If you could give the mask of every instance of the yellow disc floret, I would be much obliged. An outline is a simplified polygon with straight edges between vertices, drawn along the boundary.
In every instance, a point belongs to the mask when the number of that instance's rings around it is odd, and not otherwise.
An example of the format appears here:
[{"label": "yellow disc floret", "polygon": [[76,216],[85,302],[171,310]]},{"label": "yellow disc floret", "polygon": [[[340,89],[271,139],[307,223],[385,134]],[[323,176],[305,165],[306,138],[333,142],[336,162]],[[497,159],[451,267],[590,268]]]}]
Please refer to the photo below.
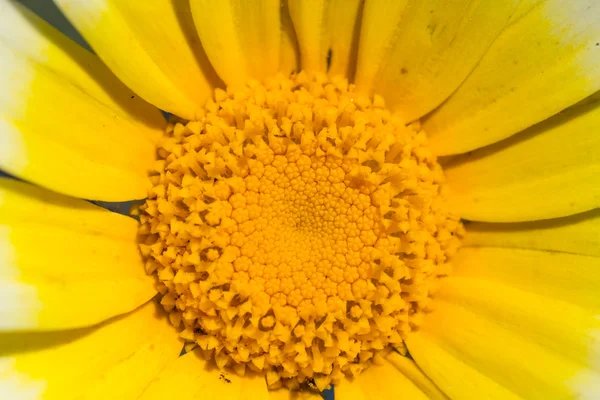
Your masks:
[{"label": "yellow disc floret", "polygon": [[463,227],[444,208],[442,170],[427,147],[426,134],[415,124],[407,127],[384,107],[383,99],[358,97],[346,80],[300,74],[288,78],[279,76],[263,83],[251,82],[241,91],[217,91],[201,120],[168,125],[167,136],[159,147],[151,194],[143,209],[141,233],[147,235],[142,248],[148,272],[157,274],[163,304],[183,339],[195,343],[222,368],[229,367],[243,375],[247,369],[265,372],[269,387],[295,387],[309,379],[321,389],[347,375],[359,374],[385,347],[402,345],[404,335],[419,326],[420,313],[427,308],[430,288],[438,276],[448,273],[445,263],[458,246]]}]

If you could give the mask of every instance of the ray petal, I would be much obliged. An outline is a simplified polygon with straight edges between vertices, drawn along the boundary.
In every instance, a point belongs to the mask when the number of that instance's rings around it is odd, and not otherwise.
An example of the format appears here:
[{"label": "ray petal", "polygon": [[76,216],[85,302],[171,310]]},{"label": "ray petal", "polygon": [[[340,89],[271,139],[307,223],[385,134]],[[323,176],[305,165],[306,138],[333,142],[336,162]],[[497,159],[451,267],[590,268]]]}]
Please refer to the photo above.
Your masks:
[{"label": "ray petal", "polygon": [[212,94],[212,89],[220,83],[197,37],[188,2],[165,0],[140,1],[100,0],[55,0],[58,6],[90,44],[93,49],[112,71],[128,86],[140,96],[157,107],[186,119],[195,119],[206,101]]},{"label": "ray petal", "polygon": [[177,398],[181,400],[198,400],[207,398],[239,400],[268,400],[269,396],[264,376],[248,373],[244,377],[228,372],[222,372],[211,363],[207,362],[202,356],[199,349],[171,361],[163,371],[152,381],[139,399],[144,400],[159,400],[171,397],[175,388],[177,392]]},{"label": "ray petal", "polygon": [[357,90],[370,94],[382,95],[388,106],[394,109],[407,122],[420,118],[444,101],[465,79],[482,57],[509,20],[519,2],[515,0],[488,1],[484,0],[404,0],[395,2],[381,1],[369,1],[365,3],[360,36],[356,80]]},{"label": "ray petal", "polygon": [[226,0],[222,1],[200,0],[191,0],[190,5],[197,31],[203,46],[214,67],[219,75],[230,87],[242,87],[249,79],[262,79],[266,77],[275,75],[279,70],[281,43],[281,9],[279,0],[251,1],[238,1]]},{"label": "ray petal", "polygon": [[131,313],[108,321],[99,326],[68,331],[25,333],[0,333],[0,392],[4,398],[14,400],[32,400],[42,398],[48,400],[103,399],[129,399],[138,398],[144,389],[171,360],[177,357],[182,346],[177,334],[154,302],[150,302]]},{"label": "ray petal", "polygon": [[0,58],[0,85],[3,89],[0,97],[0,168],[11,174],[59,192],[79,197],[111,201],[119,201],[145,197],[148,184],[146,172],[152,165],[154,154],[153,140],[159,136],[165,122],[158,111],[137,97],[117,80],[98,58],[71,41],[25,8],[12,1],[4,1],[0,6]]},{"label": "ray petal", "polygon": [[506,140],[476,151],[455,157],[445,168],[446,177],[452,192],[450,199],[450,207],[465,219],[490,222],[518,222],[563,217],[587,211],[600,206],[600,135],[595,134],[600,124],[600,100],[595,96],[585,102]]},{"label": "ray petal", "polygon": [[146,275],[136,242],[137,222],[131,218],[113,213],[84,201],[53,193],[32,185],[7,178],[0,178],[0,331],[65,329],[92,325],[117,315],[128,312],[152,298],[156,293],[152,279]]},{"label": "ray petal", "polygon": [[449,99],[425,119],[423,126],[432,138],[431,145],[436,153],[443,155],[467,152],[490,144],[508,137],[548,118],[586,98],[600,89],[600,3],[595,0],[528,0],[522,2],[504,30],[495,41],[470,75]]}]

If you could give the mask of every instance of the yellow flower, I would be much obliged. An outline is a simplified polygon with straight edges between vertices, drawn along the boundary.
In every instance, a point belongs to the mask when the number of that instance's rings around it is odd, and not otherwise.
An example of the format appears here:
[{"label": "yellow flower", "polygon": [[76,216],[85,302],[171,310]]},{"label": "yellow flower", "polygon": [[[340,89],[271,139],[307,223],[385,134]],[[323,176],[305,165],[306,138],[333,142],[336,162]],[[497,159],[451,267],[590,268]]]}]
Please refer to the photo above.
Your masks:
[{"label": "yellow flower", "polygon": [[[406,0],[397,2],[348,0],[183,1],[55,0],[99,56],[84,50],[16,2],[0,2],[0,169],[31,183],[0,178],[0,398],[12,399],[290,398],[315,395],[333,380],[336,399],[600,398],[600,292],[600,136],[595,132],[600,126],[600,4],[595,0]],[[79,199],[113,202],[147,198],[138,222]],[[179,117],[166,124],[159,108]],[[185,339],[187,354],[179,357]]]}]

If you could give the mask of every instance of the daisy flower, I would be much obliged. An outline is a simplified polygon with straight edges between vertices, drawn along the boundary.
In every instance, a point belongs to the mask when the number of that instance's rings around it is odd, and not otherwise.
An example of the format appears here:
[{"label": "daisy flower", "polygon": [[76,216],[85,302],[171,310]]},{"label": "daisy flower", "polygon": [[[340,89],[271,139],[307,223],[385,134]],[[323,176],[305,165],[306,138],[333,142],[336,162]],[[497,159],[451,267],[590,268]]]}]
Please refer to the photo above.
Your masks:
[{"label": "daisy flower", "polygon": [[[247,0],[54,0],[94,51],[79,46],[18,2],[0,0],[0,169],[13,177],[0,177],[0,396],[4,399],[272,399],[323,397],[341,399],[600,399],[600,134],[600,3],[595,0]],[[140,200],[131,212],[114,213],[98,205]]]}]

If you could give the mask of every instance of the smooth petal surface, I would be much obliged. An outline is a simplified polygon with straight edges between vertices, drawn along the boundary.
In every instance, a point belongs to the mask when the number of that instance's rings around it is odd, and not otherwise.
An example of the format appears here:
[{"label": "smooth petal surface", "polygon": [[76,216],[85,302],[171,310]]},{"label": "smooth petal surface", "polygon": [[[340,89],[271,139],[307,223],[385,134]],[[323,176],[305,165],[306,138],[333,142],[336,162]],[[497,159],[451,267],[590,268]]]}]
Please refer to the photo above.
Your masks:
[{"label": "smooth petal surface", "polygon": [[[540,295],[491,280],[462,276],[449,278],[441,290],[436,296],[436,301],[448,302],[453,307],[463,307],[474,313],[479,317],[486,318],[519,335],[544,347],[566,359],[591,369],[600,369],[600,347],[597,342],[597,336],[600,331],[600,321],[594,311],[570,303],[568,299],[562,300]],[[531,358],[533,362],[537,359]]]},{"label": "smooth petal surface", "polygon": [[230,87],[242,87],[249,79],[262,79],[266,77],[275,75],[279,70],[281,33],[280,10],[280,0],[243,1],[227,0],[220,1],[204,0],[192,0],[190,4],[193,17],[197,31],[203,46],[212,64],[219,75]]},{"label": "smooth petal surface", "polygon": [[[433,313],[426,315],[419,331],[409,336],[407,346],[417,363],[430,378],[453,399],[477,398],[476,393],[486,393],[489,399],[502,399],[515,395],[521,398],[569,398],[596,399],[600,394],[600,295],[597,289],[600,282],[600,257],[592,256],[600,246],[600,235],[593,235],[598,220],[597,211],[553,221],[517,224],[468,224],[466,244],[453,259],[454,273],[442,281],[439,289],[433,293]],[[507,239],[509,234],[516,235],[521,247],[531,248],[484,247],[511,245],[513,239]],[[470,225],[475,225],[474,239],[468,239]],[[507,230],[497,229],[503,225]]]},{"label": "smooth petal surface", "polygon": [[[600,322],[596,316],[570,304],[483,281],[462,281],[456,278],[449,278],[447,285],[435,300],[435,309],[419,332],[407,339],[407,344],[416,361],[427,374],[453,399],[470,399],[471,378],[476,371],[502,388],[523,398],[594,398],[598,393],[598,330]],[[430,363],[437,363],[439,359],[447,359],[449,363],[440,365],[441,375]],[[483,391],[491,398],[504,398],[497,391]]]},{"label": "smooth petal surface", "polygon": [[0,331],[64,329],[92,325],[117,315],[128,312],[149,300],[156,292],[152,279],[147,276],[136,244],[137,222],[125,216],[113,213],[84,201],[53,193],[32,185],[6,178],[0,178]]},{"label": "smooth petal surface", "polygon": [[91,96],[95,100],[135,125],[151,138],[155,138],[164,132],[164,118],[159,110],[137,96],[123,84],[114,75],[97,56],[87,51],[34,14],[27,8],[12,0],[6,0],[2,6],[2,18],[5,23],[0,26],[0,42],[14,54],[64,77],[65,81]]},{"label": "smooth petal surface", "polygon": [[457,157],[446,166],[444,171],[451,190],[450,207],[464,219],[493,222],[515,222],[554,218],[577,214],[600,206],[600,135],[595,134],[600,124],[600,102],[596,99],[585,102],[531,128],[520,134],[488,147]]},{"label": "smooth petal surface", "polygon": [[466,226],[468,232],[463,241],[463,245],[469,247],[488,247],[519,248],[565,252],[600,257],[600,208],[591,211],[563,218],[532,222],[500,224],[486,223],[470,223]]},{"label": "smooth petal surface", "polygon": [[508,25],[495,41],[469,76],[450,98],[424,120],[423,127],[431,137],[431,145],[434,151],[441,155],[463,153],[499,141],[550,117],[589,96],[600,89],[600,23],[600,3],[595,0],[574,1],[570,0],[528,0],[521,3]]},{"label": "smooth petal surface", "polygon": [[32,400],[42,398],[46,400],[101,399],[137,399],[148,384],[165,366],[168,362],[177,357],[182,346],[174,330],[156,304],[150,302],[131,313],[117,318],[96,327],[67,331],[35,333],[0,333],[0,392],[4,398],[12,400]]},{"label": "smooth petal surface", "polygon": [[456,276],[466,276],[492,280],[525,291],[579,305],[589,310],[600,311],[600,297],[597,289],[600,282],[600,257],[584,256],[568,253],[531,250],[487,247],[478,248],[464,248],[455,256],[453,263],[458,266],[452,274]]},{"label": "smooth petal surface", "polygon": [[386,359],[405,376],[426,395],[428,399],[435,400],[448,400],[447,396],[428,378],[412,359],[402,356],[395,352],[391,352]]},{"label": "smooth petal surface", "polygon": [[484,392],[487,399],[520,400],[522,399],[466,363],[462,361],[461,357],[457,357],[450,353],[428,335],[419,332],[412,335],[406,340],[412,354],[421,369],[453,400],[466,400],[479,399]]},{"label": "smooth petal surface", "polygon": [[289,8],[299,45],[302,69],[311,73],[328,73],[333,76],[338,75],[345,77],[353,81],[355,72],[364,0],[289,0]]},{"label": "smooth petal surface", "polygon": [[388,50],[390,43],[385,41],[383,38],[389,39],[394,38],[397,26],[403,15],[410,0],[387,1],[368,1],[363,7],[357,59],[356,73],[355,80],[359,89],[367,93],[372,90],[373,84]]},{"label": "smooth petal surface", "polygon": [[420,118],[444,101],[463,81],[479,61],[509,20],[519,2],[515,0],[488,1],[484,0],[403,0],[393,2],[379,0],[366,2],[362,21],[356,78],[357,90],[371,94],[378,94],[385,98],[387,105],[398,112],[406,122]]},{"label": "smooth petal surface", "polygon": [[223,372],[206,361],[201,355],[199,351],[194,351],[172,360],[160,374],[152,381],[139,399],[144,400],[162,400],[172,397],[175,393],[178,400],[187,400],[204,399],[208,398],[234,400],[268,400],[269,396],[264,376],[254,375],[247,375],[243,377],[227,372]]},{"label": "smooth petal surface", "polygon": [[358,50],[358,45],[360,34],[364,0],[331,0],[327,23],[330,34],[330,43],[329,47],[330,55],[330,64],[328,72],[333,76],[340,75],[347,77],[350,81],[354,80]]},{"label": "smooth petal surface", "polygon": [[330,41],[328,19],[329,8],[331,0],[289,0],[288,3],[290,15],[293,23],[298,41],[300,52],[301,66],[302,70],[310,73],[327,72],[327,57]]},{"label": "smooth petal surface", "polygon": [[289,13],[289,9],[287,1],[282,2],[280,9],[281,11],[281,42],[279,66],[279,73],[288,74],[298,71],[300,67],[300,57],[298,44],[296,35],[291,17]]},{"label": "smooth petal surface", "polygon": [[[410,359],[405,361],[413,364],[414,368],[405,364],[404,357],[392,351],[387,357],[384,365],[372,365],[352,380],[345,380],[335,387],[335,398],[341,400],[366,400],[375,399],[380,400],[405,398],[413,400],[438,399],[445,399],[444,395],[419,370]],[[405,374],[406,370],[410,370],[409,375]],[[424,391],[421,386],[427,387]]]},{"label": "smooth petal surface", "polygon": [[148,183],[146,170],[151,167],[154,156],[153,140],[160,134],[164,120],[158,111],[138,98],[118,81],[99,59],[62,35],[25,8],[11,1],[4,1],[0,6],[0,18],[3,22],[0,26],[0,85],[2,89],[0,96],[0,168],[11,174],[59,192],[79,197],[111,201],[118,201],[145,197]]},{"label": "smooth petal surface", "polygon": [[58,6],[90,44],[94,50],[112,71],[128,86],[140,96],[157,107],[187,119],[194,119],[198,115],[198,111],[212,94],[212,88],[220,83],[201,46],[195,31],[188,1],[155,0],[151,1],[90,0],[55,0]]}]

